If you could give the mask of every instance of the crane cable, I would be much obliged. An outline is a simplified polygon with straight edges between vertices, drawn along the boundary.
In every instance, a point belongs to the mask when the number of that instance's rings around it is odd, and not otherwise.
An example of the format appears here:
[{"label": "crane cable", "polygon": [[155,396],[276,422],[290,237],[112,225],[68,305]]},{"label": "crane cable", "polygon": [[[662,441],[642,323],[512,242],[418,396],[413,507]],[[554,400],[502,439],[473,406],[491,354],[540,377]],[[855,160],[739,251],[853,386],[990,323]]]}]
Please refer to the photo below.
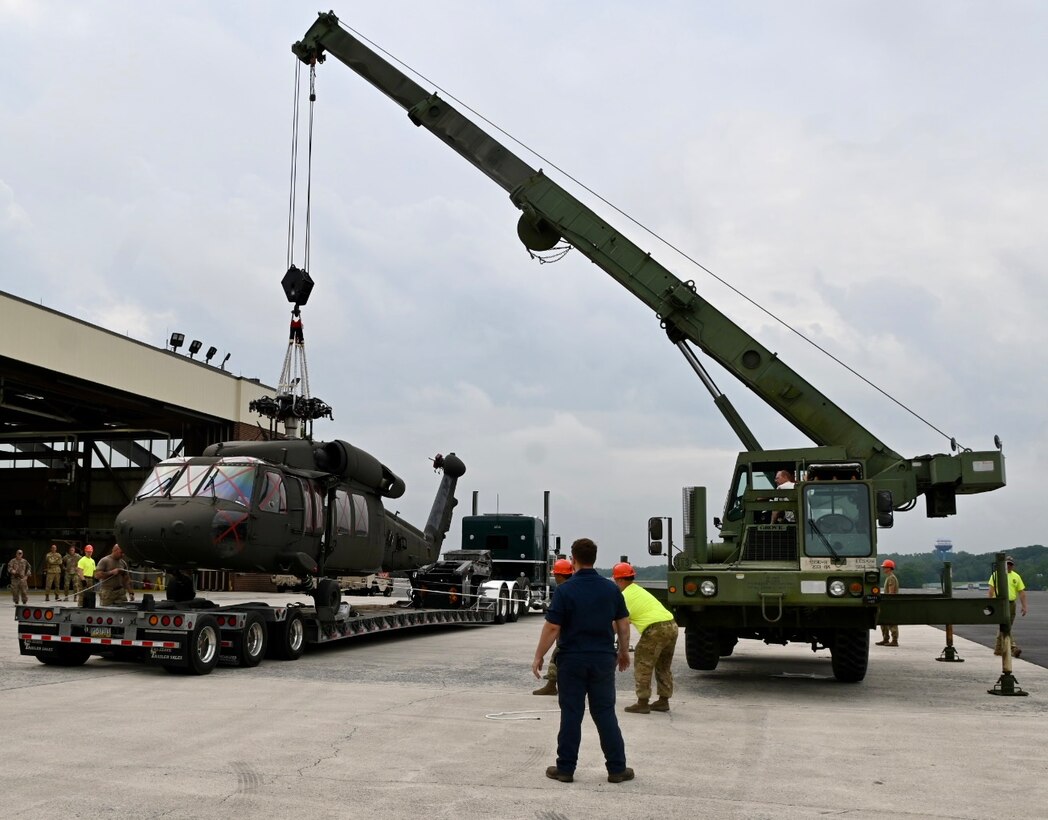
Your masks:
[{"label": "crane cable", "polygon": [[[295,57],[295,75],[293,105],[292,133],[288,220],[287,261],[288,269],[294,265],[298,171],[301,71],[302,62]],[[310,263],[311,182],[314,111],[316,98],[315,87],[316,69],[314,64],[310,69],[310,87],[307,137],[306,190],[303,261],[302,269],[308,272]]]},{"label": "crane cable", "polygon": [[952,449],[969,449],[960,446],[955,439],[822,346],[766,307],[714,272],[668,240],[611,202],[574,176],[496,124],[442,87],[359,32],[339,21],[343,27],[425,82],[523,149],[560,173],[659,242],[673,251],[810,345],[915,418],[950,441]]}]

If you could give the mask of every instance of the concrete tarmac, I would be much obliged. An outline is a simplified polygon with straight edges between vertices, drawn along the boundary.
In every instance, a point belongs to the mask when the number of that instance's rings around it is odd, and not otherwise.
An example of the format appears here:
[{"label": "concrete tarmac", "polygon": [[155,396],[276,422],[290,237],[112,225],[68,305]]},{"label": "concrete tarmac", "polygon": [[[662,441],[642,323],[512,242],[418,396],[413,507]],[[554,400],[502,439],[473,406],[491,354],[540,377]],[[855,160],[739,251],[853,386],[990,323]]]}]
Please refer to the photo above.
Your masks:
[{"label": "concrete tarmac", "polygon": [[[1020,659],[1013,666],[1026,698],[987,695],[1001,673],[1000,660],[975,642],[955,639],[964,663],[936,662],[945,644],[942,630],[906,625],[900,648],[871,647],[871,666],[863,684],[839,684],[831,678],[829,653],[804,646],[770,647],[744,640],[714,673],[688,670],[681,638],[674,664],[676,689],[670,714],[630,715],[620,710],[633,701],[632,670],[619,676],[619,714],[635,781],[609,785],[594,728],[587,719],[575,783],[562,785],[543,776],[554,761],[558,718],[556,698],[532,696],[530,662],[543,619],[535,614],[502,626],[454,627],[352,640],[312,651],[296,662],[266,661],[254,670],[220,668],[205,677],[174,676],[159,668],[92,659],[80,669],[53,668],[18,654],[15,623],[10,614],[0,620],[0,676],[5,818],[382,818],[504,818],[508,820],[589,820],[593,818],[809,818],[829,815],[853,818],[1043,818],[1048,800],[1048,743],[1048,670]],[[285,603],[289,596],[250,594],[251,599]],[[245,599],[241,593],[211,595],[224,603]]]}]

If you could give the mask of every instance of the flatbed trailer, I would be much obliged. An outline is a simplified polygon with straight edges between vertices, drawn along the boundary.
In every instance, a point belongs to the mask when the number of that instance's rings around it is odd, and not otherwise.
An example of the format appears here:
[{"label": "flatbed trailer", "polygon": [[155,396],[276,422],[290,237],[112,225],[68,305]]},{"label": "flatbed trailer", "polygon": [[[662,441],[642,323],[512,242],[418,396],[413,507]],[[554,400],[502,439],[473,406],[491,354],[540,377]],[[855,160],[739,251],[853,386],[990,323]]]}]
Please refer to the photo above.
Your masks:
[{"label": "flatbed trailer", "polygon": [[367,635],[430,626],[489,624],[504,621],[502,601],[479,597],[471,606],[454,608],[419,607],[411,602],[358,606],[341,601],[332,620],[321,620],[314,606],[294,602],[280,607],[262,602],[220,605],[199,597],[187,602],[156,600],[147,593],[140,602],[104,607],[73,607],[25,605],[16,608],[20,654],[34,656],[43,664],[58,666],[79,666],[95,655],[121,660],[159,665],[172,672],[200,675],[209,674],[218,664],[254,668],[265,658],[296,660],[307,647]]}]

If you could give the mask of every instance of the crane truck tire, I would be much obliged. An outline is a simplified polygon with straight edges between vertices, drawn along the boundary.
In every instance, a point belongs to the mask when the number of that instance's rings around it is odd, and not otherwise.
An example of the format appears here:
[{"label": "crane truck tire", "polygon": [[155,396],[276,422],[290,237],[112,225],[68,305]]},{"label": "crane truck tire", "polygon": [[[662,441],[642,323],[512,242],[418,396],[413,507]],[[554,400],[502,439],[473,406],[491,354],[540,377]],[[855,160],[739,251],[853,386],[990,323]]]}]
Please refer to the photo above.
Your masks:
[{"label": "crane truck tire", "polygon": [[270,625],[268,657],[280,660],[296,660],[303,654],[305,643],[305,626],[300,612],[296,609],[289,609],[286,618],[283,622],[276,622]]},{"label": "crane truck tire", "polygon": [[869,630],[864,628],[842,628],[835,630],[831,652],[831,665],[834,676],[839,682],[854,683],[862,681],[866,675],[869,653]]},{"label": "crane truck tire", "polygon": [[719,663],[720,649],[717,630],[705,627],[687,626],[685,632],[685,656],[690,669],[704,671],[714,671]]}]

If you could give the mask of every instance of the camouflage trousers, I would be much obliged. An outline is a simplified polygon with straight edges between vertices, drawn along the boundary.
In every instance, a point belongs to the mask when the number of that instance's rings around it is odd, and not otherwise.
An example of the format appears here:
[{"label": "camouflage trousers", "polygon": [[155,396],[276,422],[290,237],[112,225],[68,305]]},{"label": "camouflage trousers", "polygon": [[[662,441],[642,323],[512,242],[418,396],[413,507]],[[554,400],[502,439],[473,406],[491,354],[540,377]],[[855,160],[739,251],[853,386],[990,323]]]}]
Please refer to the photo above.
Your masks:
[{"label": "camouflage trousers", "polygon": [[21,600],[23,604],[28,602],[28,587],[27,580],[23,578],[16,579],[12,578],[10,586],[14,604],[18,604]]},{"label": "camouflage trousers", "polygon": [[70,576],[67,574],[65,583],[67,584],[63,588],[63,596],[68,597],[71,593],[74,597],[79,596],[81,589],[81,582],[79,576],[75,575]]},{"label": "camouflage trousers", "polygon": [[547,667],[547,671],[544,677],[553,684],[557,681],[557,665],[556,663],[559,647],[555,646],[548,665]]},{"label": "camouflage trousers", "polygon": [[122,586],[115,589],[109,589],[102,587],[99,588],[99,598],[101,606],[111,606],[117,603],[127,602],[127,590]]},{"label": "camouflage trousers", "polygon": [[678,627],[674,620],[670,620],[653,624],[647,627],[641,635],[634,652],[635,683],[636,693],[639,700],[649,699],[651,695],[651,684],[653,673],[657,686],[657,692],[660,698],[671,698],[673,693],[673,681],[671,666],[678,634]]},{"label": "camouflage trousers", "polygon": [[57,601],[60,593],[61,579],[61,572],[49,572],[45,574],[45,597],[49,598],[52,591],[53,591]]},{"label": "camouflage trousers", "polygon": [[898,638],[899,632],[898,625],[894,625],[882,624],[881,626],[882,638],[884,642],[898,642]]}]

